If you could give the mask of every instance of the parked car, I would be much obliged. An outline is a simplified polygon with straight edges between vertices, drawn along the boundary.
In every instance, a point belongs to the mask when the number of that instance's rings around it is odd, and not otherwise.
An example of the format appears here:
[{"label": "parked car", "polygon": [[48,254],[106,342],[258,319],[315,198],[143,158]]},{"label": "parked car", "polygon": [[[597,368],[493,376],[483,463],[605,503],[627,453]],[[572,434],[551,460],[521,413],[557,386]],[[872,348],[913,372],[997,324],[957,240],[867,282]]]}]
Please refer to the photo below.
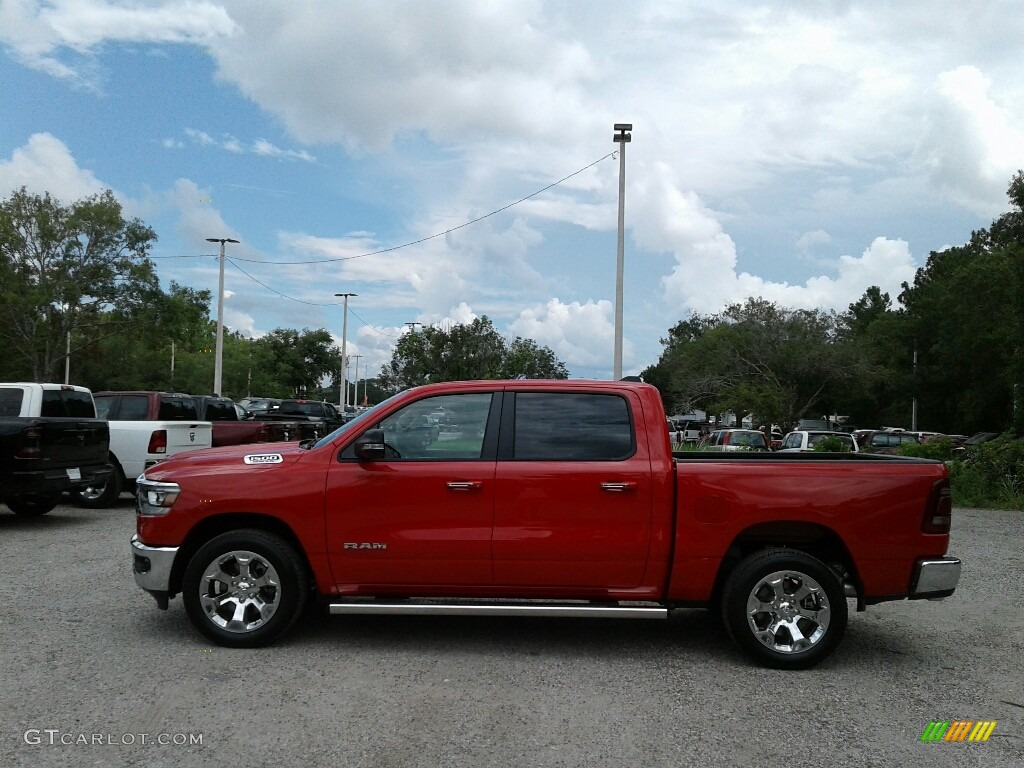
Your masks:
[{"label": "parked car", "polygon": [[746,429],[724,429],[712,432],[703,447],[704,450],[717,451],[769,451],[769,447],[764,434],[758,430]]},{"label": "parked car", "polygon": [[280,406],[282,400],[274,398],[253,398],[249,397],[241,400],[240,405],[245,408],[247,412],[255,416],[272,412]]},{"label": "parked car", "polygon": [[858,444],[851,434],[827,430],[796,430],[787,434],[781,441],[780,451],[785,452],[810,451],[816,450],[817,446],[830,439],[838,439],[841,444],[840,452],[858,452]]},{"label": "parked car", "polygon": [[106,482],[112,471],[107,459],[109,448],[109,428],[106,422],[97,418],[91,392],[83,387],[50,383],[17,382],[0,384],[0,498],[15,514],[33,516],[45,514],[57,505],[64,491],[74,491],[92,484]]},{"label": "parked car", "polygon": [[864,439],[861,450],[872,453],[885,454],[896,454],[902,445],[914,443],[919,443],[916,434],[900,431],[876,431]]},{"label": "parked car", "polygon": [[123,491],[134,493],[136,478],[146,469],[178,452],[212,447],[212,424],[200,419],[192,396],[184,393],[148,391],[111,391],[94,393],[97,416],[109,422],[109,461],[113,471],[105,482],[91,484],[76,490],[73,494],[79,505],[89,508],[106,508],[115,503]]},{"label": "parked car", "polygon": [[[961,561],[945,556],[953,514],[947,468],[939,461],[878,456],[736,453],[676,455],[669,452],[661,396],[653,386],[635,382],[517,380],[440,383],[405,391],[312,445],[275,445],[255,454],[250,446],[201,451],[158,464],[141,478],[130,561],[138,586],[152,594],[161,610],[179,593],[189,618],[204,637],[222,646],[248,648],[270,644],[307,616],[306,603],[334,614],[431,614],[668,619],[675,607],[706,607],[719,613],[732,640],[763,665],[792,669],[810,668],[833,652],[846,629],[850,597],[860,610],[885,600],[942,598],[956,592]],[[393,443],[403,424],[416,427],[441,405],[458,412],[464,437],[422,448]],[[875,653],[881,665],[884,649],[859,647],[857,653]],[[243,652],[231,661],[240,666],[251,657]]]}]

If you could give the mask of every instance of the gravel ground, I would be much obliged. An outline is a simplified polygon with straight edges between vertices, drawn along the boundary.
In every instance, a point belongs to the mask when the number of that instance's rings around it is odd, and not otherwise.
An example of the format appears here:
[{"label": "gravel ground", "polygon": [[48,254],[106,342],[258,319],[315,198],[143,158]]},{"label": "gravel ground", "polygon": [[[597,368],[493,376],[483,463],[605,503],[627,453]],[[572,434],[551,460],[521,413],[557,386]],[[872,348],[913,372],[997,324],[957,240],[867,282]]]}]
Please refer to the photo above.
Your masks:
[{"label": "gravel ground", "polygon": [[[951,553],[965,560],[960,590],[947,601],[887,603],[852,616],[846,638],[834,656],[812,671],[787,673],[752,667],[704,611],[677,611],[669,622],[590,620],[412,617],[316,617],[273,648],[235,652],[209,646],[189,625],[179,598],[164,613],[133,582],[127,545],[135,523],[128,498],[113,510],[91,511],[62,506],[38,520],[0,515],[0,766],[186,766],[215,764],[237,766],[725,766],[771,764],[818,766],[1020,766],[1024,764],[1024,580],[1021,561],[1024,514],[956,509]],[[921,743],[920,736],[931,720],[998,720],[986,743]]]}]

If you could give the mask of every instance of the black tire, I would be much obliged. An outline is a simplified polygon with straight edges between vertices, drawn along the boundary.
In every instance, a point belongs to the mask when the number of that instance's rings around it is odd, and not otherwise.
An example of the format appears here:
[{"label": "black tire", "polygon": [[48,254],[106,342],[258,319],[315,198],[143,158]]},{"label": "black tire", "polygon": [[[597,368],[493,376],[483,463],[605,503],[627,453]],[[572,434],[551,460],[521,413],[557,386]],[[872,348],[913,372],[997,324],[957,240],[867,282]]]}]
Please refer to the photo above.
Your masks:
[{"label": "black tire", "polygon": [[823,562],[801,551],[790,549],[771,549],[753,553],[739,562],[726,580],[722,593],[722,618],[728,632],[739,648],[764,666],[781,669],[806,669],[818,664],[835,650],[844,634],[848,617],[848,610],[843,588],[838,576]]},{"label": "black tire", "polygon": [[8,499],[5,502],[14,514],[21,516],[32,517],[44,515],[55,508],[58,504],[60,500],[60,495],[49,497],[23,497]]},{"label": "black tire", "polygon": [[77,488],[71,494],[78,506],[91,509],[102,509],[112,506],[119,498],[124,486],[124,479],[123,472],[119,464],[112,460],[111,462],[113,470],[106,483]]},{"label": "black tire", "polygon": [[182,597],[186,611],[194,626],[206,637],[218,645],[230,647],[257,647],[269,645],[289,630],[303,611],[309,593],[309,581],[304,561],[292,545],[277,535],[257,529],[241,529],[219,535],[201,547],[189,561],[183,578]]}]

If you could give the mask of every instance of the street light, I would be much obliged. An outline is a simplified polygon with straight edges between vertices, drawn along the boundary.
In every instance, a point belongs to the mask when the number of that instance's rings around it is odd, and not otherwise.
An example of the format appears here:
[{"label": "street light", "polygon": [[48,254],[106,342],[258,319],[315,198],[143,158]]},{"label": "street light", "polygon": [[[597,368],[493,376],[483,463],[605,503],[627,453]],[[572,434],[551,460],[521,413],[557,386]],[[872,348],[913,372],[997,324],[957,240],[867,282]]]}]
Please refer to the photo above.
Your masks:
[{"label": "street light", "polygon": [[342,372],[340,384],[339,404],[343,410],[347,402],[347,341],[347,312],[348,298],[357,296],[359,294],[351,293],[336,293],[334,297],[343,297],[344,301],[343,321],[342,356]]},{"label": "street light", "polygon": [[616,278],[613,380],[620,380],[622,376],[623,316],[624,233],[625,187],[625,144],[631,141],[632,124],[614,124],[613,128],[617,132],[613,137],[613,142],[620,144],[618,219],[617,267]]},{"label": "street light", "polygon": [[215,366],[213,391],[216,396],[221,396],[223,358],[223,310],[224,286],[225,242],[237,243],[241,241],[230,238],[205,238],[209,242],[220,242],[219,267],[219,283],[217,313],[217,328],[215,352]]}]

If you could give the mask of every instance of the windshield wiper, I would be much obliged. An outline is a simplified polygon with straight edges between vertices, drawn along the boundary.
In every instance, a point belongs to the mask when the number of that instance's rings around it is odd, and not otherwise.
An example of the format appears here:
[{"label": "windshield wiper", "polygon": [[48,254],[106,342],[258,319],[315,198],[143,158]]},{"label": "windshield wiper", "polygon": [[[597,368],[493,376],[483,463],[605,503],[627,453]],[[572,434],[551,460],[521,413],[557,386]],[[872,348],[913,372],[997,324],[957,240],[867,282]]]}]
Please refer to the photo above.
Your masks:
[{"label": "windshield wiper", "polygon": [[310,450],[317,441],[317,439],[308,439],[300,442],[299,445],[300,449]]}]

